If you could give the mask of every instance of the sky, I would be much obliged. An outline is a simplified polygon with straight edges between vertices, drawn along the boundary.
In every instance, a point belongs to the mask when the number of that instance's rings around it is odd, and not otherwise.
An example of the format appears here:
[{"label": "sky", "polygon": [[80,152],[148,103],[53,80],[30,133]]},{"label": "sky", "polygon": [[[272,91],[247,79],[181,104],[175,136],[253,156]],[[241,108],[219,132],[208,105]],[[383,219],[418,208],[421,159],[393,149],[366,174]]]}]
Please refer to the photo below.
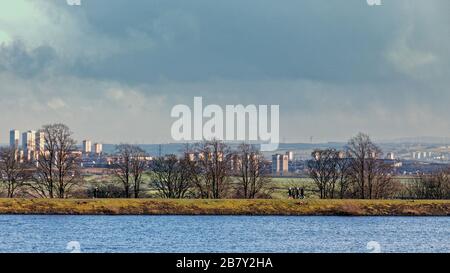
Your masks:
[{"label": "sky", "polygon": [[344,141],[359,132],[366,132],[376,139],[389,139],[424,136],[450,137],[450,76],[450,0],[383,0],[381,6],[369,6],[365,0],[228,0],[224,1],[198,0],[81,0],[81,6],[68,6],[65,0],[0,0],[0,143],[8,143],[8,129],[15,128],[20,130],[37,129],[47,123],[64,122],[71,128],[78,140],[85,139],[106,143],[156,143],[171,142],[170,129],[174,120],[170,115],[172,107],[178,104],[192,105],[194,96],[202,96],[205,104],[280,105],[280,137],[283,142],[309,142],[311,135],[316,142]]}]

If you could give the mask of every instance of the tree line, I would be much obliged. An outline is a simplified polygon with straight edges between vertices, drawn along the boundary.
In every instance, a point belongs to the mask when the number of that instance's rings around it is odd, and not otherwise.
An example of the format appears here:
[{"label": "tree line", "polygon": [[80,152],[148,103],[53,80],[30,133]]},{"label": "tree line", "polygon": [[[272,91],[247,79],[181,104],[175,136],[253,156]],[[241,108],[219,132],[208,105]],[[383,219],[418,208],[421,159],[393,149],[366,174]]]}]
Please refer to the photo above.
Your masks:
[{"label": "tree line", "polygon": [[310,178],[313,180],[322,199],[386,199],[397,198],[428,199],[450,199],[450,169],[445,169],[433,174],[417,174],[410,182],[403,184],[398,181],[394,176],[394,166],[392,161],[384,160],[381,149],[375,144],[372,141],[368,135],[361,133],[350,140],[343,150],[329,149],[316,150],[312,152],[311,157],[307,164]]},{"label": "tree line", "polygon": [[212,141],[205,141],[197,145],[192,149],[187,148],[182,159],[177,159],[176,155],[171,155],[161,158],[156,159],[152,164],[151,170],[154,175],[151,180],[151,186],[157,190],[159,197],[166,198],[199,198],[206,199],[239,198],[251,199],[258,198],[268,198],[271,190],[270,165],[264,158],[260,151],[253,146],[248,144],[241,144],[236,151],[231,151],[229,147],[221,141],[214,140]]},{"label": "tree line", "polygon": [[[205,141],[192,146],[187,146],[181,158],[174,155],[168,155],[150,160],[146,152],[136,145],[122,144],[117,146],[110,168],[113,174],[105,184],[93,183],[90,187],[82,174],[81,157],[70,129],[64,124],[44,125],[39,132],[44,136],[43,149],[37,149],[32,160],[22,160],[17,147],[5,147],[0,149],[0,181],[4,194],[10,198],[18,196],[37,198],[68,198],[87,195],[91,197],[106,198],[139,198],[147,196],[148,191],[160,198],[196,198],[207,199],[240,198],[250,199],[259,198],[270,198],[274,189],[271,177],[271,165],[255,146],[243,143],[233,150],[226,144],[219,140]],[[360,133],[349,141],[343,150],[325,149],[313,151],[307,165],[308,173],[314,184],[318,196],[323,199],[376,199],[399,198],[430,199],[450,199],[450,171],[446,169],[432,174],[418,174],[408,183],[400,183],[394,176],[394,167],[392,163],[383,159],[381,149],[365,134]],[[85,193],[76,195],[81,189]]]},{"label": "tree line", "polygon": [[43,126],[39,132],[43,134],[43,149],[34,149],[33,154],[28,154],[22,157],[17,147],[8,147],[0,149],[0,178],[3,188],[6,188],[7,196],[11,198],[15,196],[19,191],[27,196],[38,198],[66,198],[76,185],[80,185],[82,181],[81,172],[80,159],[76,154],[76,141],[73,139],[71,130],[64,124],[52,124]]},{"label": "tree line", "polygon": [[[143,196],[143,187],[145,186],[155,191],[157,196],[163,198],[202,198],[209,199],[232,198],[267,198],[271,190],[270,165],[253,145],[241,144],[237,150],[232,151],[229,146],[219,140],[205,141],[185,150],[184,157],[180,158],[174,155],[170,155],[150,160],[146,152],[137,145],[123,144],[117,146],[110,168],[112,170],[114,183],[92,186],[88,190],[88,195],[92,197],[117,198],[139,198]],[[81,170],[81,157],[77,149],[73,134],[67,126],[63,124],[44,125],[40,131],[44,137],[44,149],[35,149],[36,153],[31,160],[21,158],[18,147],[6,147],[0,149],[0,182],[8,197],[12,198],[18,195],[39,198],[66,198],[74,196],[74,192],[86,185]]]}]

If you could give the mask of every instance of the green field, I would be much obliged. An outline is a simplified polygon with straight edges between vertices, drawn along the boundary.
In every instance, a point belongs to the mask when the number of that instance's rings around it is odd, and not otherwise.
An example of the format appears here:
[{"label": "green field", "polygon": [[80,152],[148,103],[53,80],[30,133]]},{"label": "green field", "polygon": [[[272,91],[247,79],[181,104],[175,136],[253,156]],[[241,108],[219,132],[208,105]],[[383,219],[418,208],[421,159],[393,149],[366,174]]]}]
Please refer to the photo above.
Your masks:
[{"label": "green field", "polygon": [[[305,194],[306,198],[319,198],[319,194],[316,186],[313,180],[309,178],[282,177],[277,178],[272,178],[272,182],[270,186],[273,190],[271,194],[271,198],[276,199],[288,199],[288,190],[291,186],[291,188],[302,188],[305,190]],[[103,176],[91,175],[89,176],[85,176],[85,186],[82,187],[85,189],[91,185],[101,182],[109,182],[114,181],[114,176]],[[148,196],[155,197],[156,195],[156,191],[148,187],[144,186],[145,191]],[[404,183],[408,183],[413,179],[409,177],[403,177],[401,178],[395,178]],[[150,180],[150,174],[145,174],[144,178],[146,182],[147,186]]]},{"label": "green field", "polygon": [[317,198],[318,196],[315,190],[316,188],[313,180],[308,178],[291,178],[288,177],[284,178],[273,178],[272,183],[274,190],[271,196],[275,199],[288,199],[288,190],[290,187],[295,188],[302,188],[305,190],[305,194],[306,198]]},{"label": "green field", "polygon": [[[306,197],[310,198],[314,198],[318,197],[315,189],[315,185],[312,179],[306,178],[291,178],[288,177],[284,178],[273,178],[270,187],[274,189],[270,196],[274,199],[288,199],[288,190],[290,187],[295,188],[304,188]],[[111,182],[115,179],[113,176],[106,176],[90,175],[84,177],[85,185],[80,188],[86,189],[90,186],[94,185],[98,183]],[[152,189],[144,186],[145,192],[150,196],[155,196],[157,192]],[[145,174],[144,179],[148,185],[150,178],[150,174]]]},{"label": "green field", "polygon": [[46,214],[69,215],[275,215],[298,216],[396,216],[450,216],[450,201],[430,201],[426,200],[420,201],[378,200],[320,200],[316,199],[310,200],[235,200],[231,199],[219,200],[205,200],[183,199],[179,200],[165,199],[70,199],[0,199],[0,214]]}]

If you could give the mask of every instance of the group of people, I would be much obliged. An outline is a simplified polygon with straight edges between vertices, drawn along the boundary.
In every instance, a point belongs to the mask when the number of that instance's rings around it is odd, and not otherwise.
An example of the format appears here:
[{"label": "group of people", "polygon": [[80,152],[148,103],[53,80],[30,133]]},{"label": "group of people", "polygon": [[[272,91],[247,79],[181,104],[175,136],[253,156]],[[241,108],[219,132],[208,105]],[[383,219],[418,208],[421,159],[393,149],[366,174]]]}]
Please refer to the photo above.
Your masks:
[{"label": "group of people", "polygon": [[288,193],[289,200],[290,199],[304,199],[305,197],[304,193],[304,189],[302,188],[289,188]]}]

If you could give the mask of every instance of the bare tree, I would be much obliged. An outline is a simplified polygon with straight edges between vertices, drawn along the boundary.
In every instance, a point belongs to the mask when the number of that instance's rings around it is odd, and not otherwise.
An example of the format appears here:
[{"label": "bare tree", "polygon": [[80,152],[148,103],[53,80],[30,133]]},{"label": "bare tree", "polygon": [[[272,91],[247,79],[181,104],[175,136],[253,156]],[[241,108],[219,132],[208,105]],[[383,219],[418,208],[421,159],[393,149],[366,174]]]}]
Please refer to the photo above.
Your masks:
[{"label": "bare tree", "polygon": [[336,163],[337,173],[337,182],[339,189],[339,193],[338,191],[339,197],[340,199],[344,199],[347,195],[349,191],[351,185],[349,177],[350,173],[350,169],[352,165],[352,159],[347,156],[344,152],[341,152],[339,158],[338,158]]},{"label": "bare tree", "polygon": [[366,173],[366,161],[369,156],[370,152],[370,147],[372,144],[368,135],[360,133],[355,137],[350,140],[346,148],[349,155],[353,160],[353,163],[351,167],[351,178],[356,185],[357,183],[359,190],[360,188],[359,196],[361,199],[365,199]]},{"label": "bare tree", "polygon": [[10,147],[12,148],[0,148],[0,179],[3,185],[6,189],[8,198],[13,198],[18,190],[23,187],[27,178],[27,172],[25,163],[20,162],[17,148]]},{"label": "bare tree", "polygon": [[193,158],[190,156],[195,154],[186,154],[184,161],[183,168],[184,166],[185,175],[195,189],[193,193],[195,197],[203,199],[208,199],[212,197],[211,190],[211,179],[205,179],[205,172],[203,168],[204,164],[199,162],[201,161],[197,158]]},{"label": "bare tree", "polygon": [[392,194],[392,190],[395,188],[395,184],[392,178],[393,165],[383,162],[381,149],[373,143],[368,135],[360,133],[355,137],[350,140],[346,148],[346,151],[352,163],[350,169],[349,178],[353,184],[354,195],[362,199],[384,198]]},{"label": "bare tree", "polygon": [[442,170],[437,172],[429,174],[419,174],[415,177],[410,185],[408,185],[408,190],[411,196],[411,197],[419,199],[450,199],[450,175],[448,170]]},{"label": "bare tree", "polygon": [[233,155],[232,162],[237,177],[239,178],[238,183],[238,196],[247,199],[253,199],[258,197],[258,195],[268,196],[263,192],[270,190],[270,186],[271,180],[264,171],[267,167],[268,163],[258,149],[251,145],[247,144],[240,144],[237,154]]},{"label": "bare tree", "polygon": [[44,133],[44,149],[38,151],[38,157],[36,160],[36,167],[33,181],[30,186],[40,197],[55,198],[66,198],[73,187],[81,182],[79,156],[76,152],[76,141],[73,139],[71,130],[64,124],[52,124],[43,126],[40,132]]},{"label": "bare tree", "polygon": [[324,150],[316,150],[311,153],[312,160],[308,161],[308,167],[310,176],[314,181],[320,192],[320,199],[332,198],[334,197],[335,185],[338,177],[337,170],[337,164],[338,152],[333,149],[326,149]]},{"label": "bare tree", "polygon": [[187,194],[192,187],[191,173],[189,167],[190,162],[188,158],[179,159],[174,155],[168,155],[168,156],[156,159],[153,163],[151,168],[153,176],[152,185],[158,192],[160,197],[167,198],[185,198]]},{"label": "bare tree", "polygon": [[372,161],[375,157],[372,153],[379,149],[373,144],[368,135],[360,133],[358,135],[350,140],[346,148],[347,150],[347,154],[352,158],[351,175],[352,182],[356,185],[355,190],[358,191],[359,198],[363,199],[367,198],[366,190],[367,184],[367,179],[373,174],[368,174],[368,166]]},{"label": "bare tree", "polygon": [[367,147],[368,149],[368,154],[365,160],[365,169],[366,177],[365,181],[366,189],[363,189],[366,195],[366,198],[370,199],[374,199],[374,190],[380,180],[387,177],[384,172],[387,167],[381,162],[382,160],[380,159],[382,154],[381,149],[374,144],[369,142]]},{"label": "bare tree", "polygon": [[143,182],[143,174],[147,165],[146,155],[144,151],[139,147],[135,145],[121,144],[116,147],[116,154],[117,158],[113,165],[115,175],[122,184],[124,191],[124,198],[131,198],[133,195],[136,199],[139,197],[141,185]]},{"label": "bare tree", "polygon": [[135,198],[139,198],[141,190],[141,186],[143,182],[143,175],[147,167],[147,155],[144,150],[137,146],[135,146],[133,150],[133,156],[131,160],[132,177],[133,181],[133,190],[134,196]]},{"label": "bare tree", "polygon": [[229,192],[231,179],[230,178],[231,171],[230,160],[231,160],[230,151],[227,145],[220,141],[216,140],[204,141],[198,148],[198,167],[201,173],[201,178],[197,181],[202,184],[199,189],[206,198],[218,199],[226,197]]},{"label": "bare tree", "polygon": [[195,198],[208,199],[210,195],[210,186],[204,178],[202,167],[203,164],[200,164],[197,149],[198,151],[199,144],[191,146],[187,143],[182,151],[184,156],[182,161],[183,173],[186,180],[190,186],[189,194]]},{"label": "bare tree", "polygon": [[123,185],[124,195],[125,198],[131,198],[131,189],[132,181],[131,183],[132,172],[131,159],[132,155],[131,146],[126,144],[122,144],[116,147],[116,155],[117,157],[113,165],[115,175]]},{"label": "bare tree", "polygon": [[375,160],[373,171],[374,175],[372,181],[367,184],[371,186],[368,191],[370,199],[381,199],[392,198],[396,196],[400,191],[401,185],[398,181],[393,179],[392,171],[393,173],[393,167],[391,163],[385,162],[381,159]]}]

